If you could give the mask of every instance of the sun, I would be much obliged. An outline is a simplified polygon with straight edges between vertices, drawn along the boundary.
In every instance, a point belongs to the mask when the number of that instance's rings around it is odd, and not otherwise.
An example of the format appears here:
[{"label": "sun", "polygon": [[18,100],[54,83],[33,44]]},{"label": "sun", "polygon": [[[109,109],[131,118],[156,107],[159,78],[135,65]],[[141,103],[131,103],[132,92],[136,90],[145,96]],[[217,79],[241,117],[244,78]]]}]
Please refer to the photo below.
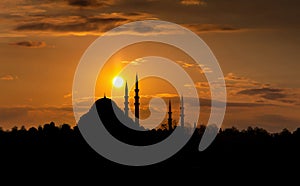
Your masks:
[{"label": "sun", "polygon": [[117,76],[113,78],[112,82],[114,87],[118,88],[122,87],[122,86],[124,82],[123,78],[119,76]]}]

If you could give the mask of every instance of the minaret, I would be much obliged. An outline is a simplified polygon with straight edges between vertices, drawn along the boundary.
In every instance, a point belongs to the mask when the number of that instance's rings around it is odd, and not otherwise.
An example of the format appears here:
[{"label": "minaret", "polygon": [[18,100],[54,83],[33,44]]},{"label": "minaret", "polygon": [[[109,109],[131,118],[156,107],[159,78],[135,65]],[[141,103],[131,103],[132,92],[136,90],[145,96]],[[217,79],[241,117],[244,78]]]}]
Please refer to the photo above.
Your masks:
[{"label": "minaret", "polygon": [[180,113],[180,119],[181,119],[180,123],[182,128],[184,128],[184,105],[183,96],[181,96],[181,100]]},{"label": "minaret", "polygon": [[125,98],[124,105],[124,109],[125,117],[128,118],[129,106],[128,108],[129,103],[128,98],[129,98],[128,93],[128,89],[127,80],[126,82],[125,89],[125,93],[124,100]]},{"label": "minaret", "polygon": [[135,122],[139,127],[139,104],[140,106],[139,99],[139,95],[138,80],[138,76],[136,73],[136,77],[135,90],[135,98],[134,96],[135,100],[135,104],[134,102],[135,110]]},{"label": "minaret", "polygon": [[172,113],[171,106],[171,102],[169,99],[169,105],[168,118],[168,124],[169,130],[172,130]]}]

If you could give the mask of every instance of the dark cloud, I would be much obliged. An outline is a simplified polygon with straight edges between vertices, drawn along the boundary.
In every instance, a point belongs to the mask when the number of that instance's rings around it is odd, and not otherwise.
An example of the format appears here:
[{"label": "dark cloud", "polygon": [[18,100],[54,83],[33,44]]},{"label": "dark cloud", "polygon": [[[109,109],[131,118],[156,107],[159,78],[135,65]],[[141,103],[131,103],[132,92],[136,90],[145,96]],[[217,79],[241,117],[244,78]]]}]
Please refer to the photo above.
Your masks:
[{"label": "dark cloud", "polygon": [[234,26],[227,25],[211,24],[186,24],[182,26],[184,26],[188,28],[197,33],[206,32],[215,32],[228,31],[226,32],[233,31],[239,31],[243,29],[232,27]]},{"label": "dark cloud", "polygon": [[253,107],[266,106],[270,106],[271,104],[255,103],[239,102],[227,102],[226,106],[229,107]]},{"label": "dark cloud", "polygon": [[258,96],[261,98],[268,100],[278,101],[283,103],[292,104],[296,103],[295,99],[294,101],[293,99],[293,95],[285,89],[273,88],[256,88],[254,89],[246,89],[238,92],[237,94],[242,94],[252,96]]},{"label": "dark cloud", "polygon": [[109,29],[121,22],[126,21],[127,21],[127,19],[121,18],[88,18],[83,22],[75,23],[77,22],[65,23],[53,23],[39,22],[24,24],[17,27],[16,30],[19,31],[25,30],[30,31],[50,31],[67,32],[71,32],[92,31],[104,31]]},{"label": "dark cloud", "polygon": [[[46,0],[41,1],[33,0],[23,0],[21,4],[16,4],[9,1],[4,1],[4,7],[8,7],[0,15],[0,19],[4,19],[10,28],[14,28],[19,31],[30,30],[37,30],[66,31],[76,32],[80,30],[86,31],[95,30],[99,27],[105,27],[104,24],[109,24],[108,27],[112,27],[111,23],[103,22],[102,26],[88,22],[75,22],[71,23],[66,20],[66,22],[56,23],[48,20],[61,19],[58,17],[64,17],[68,20],[68,16],[84,16],[99,15],[99,12],[113,13],[114,12],[122,13],[125,19],[133,21],[132,17],[136,17],[140,14],[146,14],[150,12],[152,16],[144,17],[139,20],[153,17],[172,22],[183,24],[197,32],[228,32],[250,30],[248,29],[281,28],[286,29],[299,27],[299,13],[298,9],[300,1],[292,0],[287,3],[282,3],[280,0],[252,1],[247,2],[239,0],[226,1],[220,0],[209,1],[199,0],[166,0],[162,1],[156,0],[99,0],[58,0],[54,1]],[[40,20],[38,16],[48,18],[45,20]],[[15,23],[21,24],[15,28]],[[73,7],[80,7],[78,9]]]},{"label": "dark cloud", "polygon": [[27,116],[28,112],[29,111],[27,107],[16,107],[14,108],[0,108],[0,119],[1,117],[0,121],[7,121],[17,118],[17,119],[20,118]]},{"label": "dark cloud", "polygon": [[283,93],[266,93],[268,94],[263,94],[261,97],[266,99],[273,100],[281,99],[286,97],[287,95]]},{"label": "dark cloud", "polygon": [[[226,103],[219,101],[216,100],[214,106],[217,107],[223,107],[225,104],[227,108],[228,107],[252,107],[267,106],[271,106],[271,104],[262,103],[258,103],[240,102],[226,102]],[[199,98],[198,100],[200,104],[200,107],[211,107],[211,101],[212,100],[208,99]],[[190,106],[198,106],[196,105],[197,101],[197,98],[187,97],[185,97],[184,100],[184,102]],[[178,101],[178,97],[174,96],[176,97],[169,98],[171,97],[161,97],[166,100],[171,99],[172,102],[174,102]]]},{"label": "dark cloud", "polygon": [[43,41],[19,41],[21,42],[10,43],[10,45],[12,45],[24,47],[31,48],[42,48],[47,46],[45,42]]},{"label": "dark cloud", "polygon": [[239,92],[237,93],[240,94],[253,95],[266,94],[270,94],[283,92],[283,89],[269,88],[257,88],[255,89],[246,89]]},{"label": "dark cloud", "polygon": [[39,20],[19,25],[14,29],[17,31],[41,31],[64,32],[103,32],[109,30],[127,22],[134,20],[138,20],[145,14],[136,13],[131,17],[126,16],[122,13],[115,13],[110,14],[103,14],[95,16],[79,16],[59,17],[51,19],[46,18],[42,18]]},{"label": "dark cloud", "polygon": [[105,7],[113,4],[114,1],[110,0],[67,0],[69,5],[82,7],[86,7],[90,6],[95,7]]},{"label": "dark cloud", "polygon": [[298,102],[294,100],[283,99],[285,100],[281,100],[281,102],[286,103],[292,104]]},{"label": "dark cloud", "polygon": [[[282,99],[287,97],[287,95],[284,91],[283,89],[269,88],[257,88],[253,89],[246,89],[238,92],[237,94],[241,94],[253,96],[254,95],[258,95],[262,98],[270,100],[277,100],[282,101]],[[284,102],[286,101],[284,100],[283,100]]]}]

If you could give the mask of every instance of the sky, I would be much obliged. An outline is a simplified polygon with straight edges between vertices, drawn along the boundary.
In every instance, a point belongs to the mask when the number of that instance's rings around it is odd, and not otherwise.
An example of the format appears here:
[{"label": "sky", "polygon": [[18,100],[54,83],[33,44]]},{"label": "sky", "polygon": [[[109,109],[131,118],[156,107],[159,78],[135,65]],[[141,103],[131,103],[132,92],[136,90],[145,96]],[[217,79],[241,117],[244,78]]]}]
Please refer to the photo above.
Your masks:
[{"label": "sky", "polygon": [[[282,131],[283,127],[293,131],[300,126],[300,81],[298,74],[300,67],[300,13],[298,9],[300,2],[296,0],[285,1],[281,0],[254,0],[250,1],[234,0],[229,1],[217,0],[128,0],[124,1],[118,0],[2,0],[0,6],[0,88],[0,126],[4,129],[9,129],[15,126],[38,126],[53,121],[57,124],[67,123],[75,125],[72,107],[72,88],[75,71],[81,57],[92,42],[107,31],[120,25],[134,21],[152,19],[168,21],[181,25],[193,31],[201,37],[213,52],[217,59],[223,72],[227,90],[227,108],[223,127],[229,127],[234,126],[240,129],[251,127],[262,127],[272,132]],[[131,62],[135,58],[141,58],[144,52],[133,46],[132,48],[115,55],[112,60],[124,65]],[[204,77],[194,83],[204,106],[209,102],[209,90]],[[173,55],[173,59],[191,74],[195,74],[198,67],[191,65],[192,61],[185,57]],[[171,87],[167,92],[160,91],[154,92],[144,90],[144,99],[155,96],[159,96],[168,99],[177,99]],[[97,83],[100,90],[95,94],[102,97],[101,84]],[[114,75],[108,75],[105,80],[110,83]],[[173,112],[178,113],[178,107],[175,103]],[[203,110],[203,118],[207,117],[208,111]],[[200,119],[199,123],[205,123],[205,119]]]}]

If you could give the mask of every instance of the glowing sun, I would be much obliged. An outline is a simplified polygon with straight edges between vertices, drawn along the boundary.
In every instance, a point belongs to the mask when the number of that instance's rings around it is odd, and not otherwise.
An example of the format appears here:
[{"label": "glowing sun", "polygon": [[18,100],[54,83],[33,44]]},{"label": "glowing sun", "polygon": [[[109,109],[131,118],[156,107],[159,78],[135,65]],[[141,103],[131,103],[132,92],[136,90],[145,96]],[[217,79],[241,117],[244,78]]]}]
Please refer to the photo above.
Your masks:
[{"label": "glowing sun", "polygon": [[118,76],[114,77],[112,81],[113,85],[113,86],[117,88],[122,87],[122,86],[124,83],[124,81],[122,77]]}]

